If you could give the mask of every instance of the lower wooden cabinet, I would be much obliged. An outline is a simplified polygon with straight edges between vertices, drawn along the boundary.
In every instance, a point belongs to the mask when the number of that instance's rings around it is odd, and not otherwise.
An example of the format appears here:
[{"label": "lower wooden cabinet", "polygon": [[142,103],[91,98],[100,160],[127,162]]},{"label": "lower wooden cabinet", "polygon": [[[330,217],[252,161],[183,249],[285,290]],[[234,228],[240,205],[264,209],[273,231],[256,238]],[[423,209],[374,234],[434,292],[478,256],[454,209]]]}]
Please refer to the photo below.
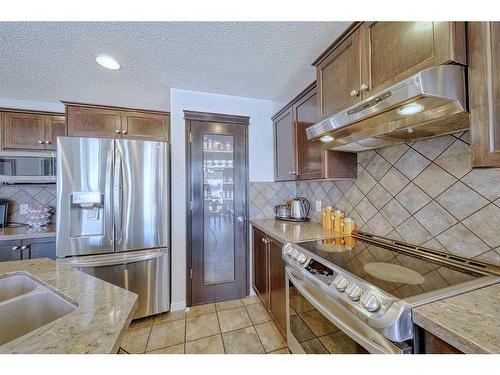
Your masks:
[{"label": "lower wooden cabinet", "polygon": [[42,258],[49,258],[55,260],[56,258],[56,245],[55,238],[33,238],[35,239],[12,240],[0,241],[0,261],[9,261]]},{"label": "lower wooden cabinet", "polygon": [[420,354],[463,354],[463,352],[458,349],[447,342],[438,337],[426,330],[418,326],[415,326],[415,332],[417,339],[418,344],[415,348],[415,353]]},{"label": "lower wooden cabinet", "polygon": [[283,244],[277,240],[269,236],[259,229],[253,228],[253,242],[252,247],[253,263],[252,267],[253,271],[253,287],[261,301],[282,334],[286,337],[286,295],[285,272],[284,263],[281,256],[281,249]]}]

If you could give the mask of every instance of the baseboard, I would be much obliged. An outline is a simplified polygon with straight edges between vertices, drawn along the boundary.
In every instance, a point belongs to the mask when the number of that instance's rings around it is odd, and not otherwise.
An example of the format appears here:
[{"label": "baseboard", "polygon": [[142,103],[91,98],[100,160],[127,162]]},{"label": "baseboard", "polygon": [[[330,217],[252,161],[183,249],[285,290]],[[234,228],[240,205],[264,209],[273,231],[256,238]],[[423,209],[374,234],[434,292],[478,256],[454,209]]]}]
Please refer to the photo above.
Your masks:
[{"label": "baseboard", "polygon": [[178,311],[185,310],[186,306],[186,302],[185,301],[181,301],[181,302],[172,303],[170,306],[170,311],[175,312],[173,311]]}]

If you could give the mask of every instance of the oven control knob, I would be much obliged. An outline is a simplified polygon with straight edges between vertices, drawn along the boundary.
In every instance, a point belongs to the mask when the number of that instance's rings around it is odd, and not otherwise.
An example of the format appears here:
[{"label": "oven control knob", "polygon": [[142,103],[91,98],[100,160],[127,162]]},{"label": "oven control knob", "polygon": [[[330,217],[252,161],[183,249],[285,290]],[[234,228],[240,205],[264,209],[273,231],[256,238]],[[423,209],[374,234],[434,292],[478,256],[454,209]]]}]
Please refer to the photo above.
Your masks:
[{"label": "oven control knob", "polygon": [[290,255],[294,249],[291,247],[291,246],[287,248],[285,252],[287,255]]},{"label": "oven control knob", "polygon": [[345,291],[348,297],[352,300],[357,301],[361,296],[363,292],[362,290],[358,285],[354,284],[349,284],[346,289]]},{"label": "oven control knob", "polygon": [[297,257],[297,261],[301,264],[304,264],[305,263],[307,259],[306,255],[302,254],[301,254]]},{"label": "oven control knob", "polygon": [[349,284],[349,283],[343,276],[339,275],[337,275],[334,279],[332,283],[337,290],[341,292],[343,292]]},{"label": "oven control knob", "polygon": [[380,305],[380,301],[371,293],[367,291],[367,292],[363,293],[360,299],[361,304],[366,310],[370,312],[374,312],[379,309]]}]

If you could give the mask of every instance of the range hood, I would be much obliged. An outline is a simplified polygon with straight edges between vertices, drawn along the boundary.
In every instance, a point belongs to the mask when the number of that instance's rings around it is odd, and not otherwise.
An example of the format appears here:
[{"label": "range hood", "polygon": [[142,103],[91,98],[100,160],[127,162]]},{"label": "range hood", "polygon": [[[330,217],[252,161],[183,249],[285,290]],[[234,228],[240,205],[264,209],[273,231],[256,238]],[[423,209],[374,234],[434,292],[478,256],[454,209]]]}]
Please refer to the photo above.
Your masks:
[{"label": "range hood", "polygon": [[399,143],[451,133],[469,128],[469,114],[466,110],[466,98],[465,67],[457,65],[443,65],[424,70],[415,75],[400,82],[377,94],[362,101],[306,129],[307,139],[321,141],[326,149],[353,152],[358,152],[370,149],[386,147]]}]

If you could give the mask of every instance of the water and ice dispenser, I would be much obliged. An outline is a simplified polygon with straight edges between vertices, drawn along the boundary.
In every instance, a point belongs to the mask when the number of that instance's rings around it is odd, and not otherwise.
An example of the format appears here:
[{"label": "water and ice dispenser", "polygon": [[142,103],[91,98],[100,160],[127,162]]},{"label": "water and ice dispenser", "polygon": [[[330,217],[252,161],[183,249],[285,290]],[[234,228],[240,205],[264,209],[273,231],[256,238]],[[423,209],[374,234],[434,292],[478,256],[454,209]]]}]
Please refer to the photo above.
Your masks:
[{"label": "water and ice dispenser", "polygon": [[105,232],[104,198],[104,194],[99,191],[96,192],[84,191],[70,193],[70,216],[71,230],[70,235],[71,237],[92,236],[103,236]]}]

